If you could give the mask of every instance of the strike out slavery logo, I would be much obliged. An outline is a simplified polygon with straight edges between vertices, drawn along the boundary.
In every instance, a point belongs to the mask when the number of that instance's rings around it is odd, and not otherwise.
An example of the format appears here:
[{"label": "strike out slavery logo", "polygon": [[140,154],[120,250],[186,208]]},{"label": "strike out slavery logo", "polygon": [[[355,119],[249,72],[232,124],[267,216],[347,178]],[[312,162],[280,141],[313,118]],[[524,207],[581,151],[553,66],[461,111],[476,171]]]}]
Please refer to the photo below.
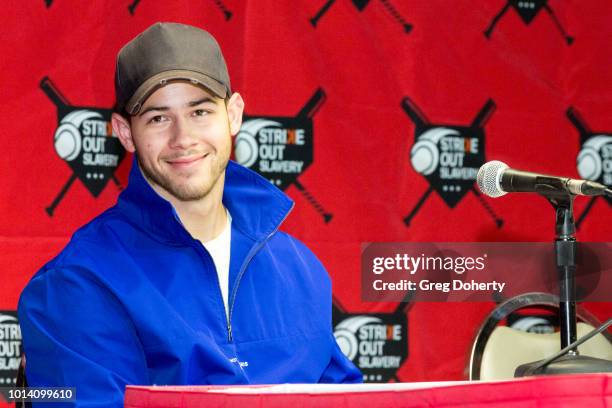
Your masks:
[{"label": "strike out slavery logo", "polygon": [[319,88],[295,117],[261,117],[244,115],[243,124],[236,138],[234,148],[236,161],[240,164],[256,171],[282,190],[286,189],[293,184],[322,217],[325,223],[330,221],[333,215],[327,211],[322,206],[297,178],[313,163],[313,125],[312,118],[325,100],[325,92]]},{"label": "strike out slavery logo", "polygon": [[53,216],[55,210],[73,183],[78,178],[94,197],[98,196],[111,179],[121,189],[120,184],[114,173],[125,156],[125,151],[121,145],[119,139],[112,133],[111,120],[112,109],[95,108],[71,106],[50,80],[46,77],[40,82],[40,87],[57,107],[58,117],[58,126],[54,134],[54,145],[57,155],[66,162],[73,172],[69,179],[52,202],[46,209],[49,216]]},{"label": "strike out slavery logo", "polygon": [[0,387],[12,385],[16,384],[16,379],[21,360],[21,343],[22,339],[20,327],[18,323],[16,312],[10,311],[0,311]]},{"label": "strike out slavery logo", "polygon": [[558,328],[558,317],[554,315],[541,315],[537,314],[531,315],[522,314],[520,311],[512,313],[506,318],[508,327],[530,333],[545,334],[554,333],[556,325]]},{"label": "strike out slavery logo", "polygon": [[484,34],[489,40],[493,31],[499,21],[511,8],[515,10],[526,25],[530,25],[534,19],[542,9],[548,13],[552,19],[555,25],[569,46],[574,42],[574,38],[568,35],[559,21],[553,10],[548,4],[548,0],[508,0],[502,9],[493,19],[491,23],[484,33]]},{"label": "strike out slavery logo", "polygon": [[402,107],[415,125],[415,141],[410,153],[410,160],[413,168],[427,179],[430,186],[414,207],[408,216],[403,219],[407,227],[433,191],[437,192],[450,208],[454,208],[463,197],[470,191],[475,195],[499,228],[503,225],[503,221],[494,212],[474,185],[479,168],[485,163],[485,137],[484,126],[495,109],[495,103],[490,98],[486,103],[469,126],[432,124],[414,103],[407,97],[402,100]]},{"label": "strike out slavery logo", "polygon": [[[580,134],[580,141],[581,149],[577,158],[577,169],[581,178],[595,181],[608,186],[612,186],[612,132],[596,132],[592,131],[586,122],[581,116],[578,111],[571,107],[566,111],[567,117],[574,125]],[[606,200],[612,206],[612,198],[604,196],[591,197],[587,205],[576,221],[576,226],[579,228],[585,218],[592,209],[595,202],[600,199]]]},{"label": "strike out slavery logo", "polygon": [[334,302],[333,315],[334,336],[341,350],[363,373],[365,382],[387,382],[393,379],[399,382],[396,373],[408,356],[407,319],[405,309],[405,304],[392,313],[384,314],[352,314],[343,312]]}]

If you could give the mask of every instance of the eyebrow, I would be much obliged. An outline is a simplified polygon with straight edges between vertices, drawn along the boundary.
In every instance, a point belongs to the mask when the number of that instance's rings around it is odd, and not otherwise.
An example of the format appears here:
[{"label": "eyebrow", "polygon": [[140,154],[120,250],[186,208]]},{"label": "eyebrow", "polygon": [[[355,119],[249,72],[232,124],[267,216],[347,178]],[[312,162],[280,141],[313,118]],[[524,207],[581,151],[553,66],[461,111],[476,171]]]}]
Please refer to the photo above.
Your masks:
[{"label": "eyebrow", "polygon": [[201,104],[208,103],[208,102],[215,103],[214,99],[209,97],[205,97],[198,100],[189,102],[187,105],[188,107],[192,107],[197,106]]},{"label": "eyebrow", "polygon": [[[203,97],[203,98],[196,100],[188,102],[185,106],[188,107],[193,107],[206,103],[215,103],[214,99],[210,97]],[[153,111],[168,111],[170,108],[166,106],[150,106],[143,110],[138,114],[138,116],[142,116],[148,112]]]}]

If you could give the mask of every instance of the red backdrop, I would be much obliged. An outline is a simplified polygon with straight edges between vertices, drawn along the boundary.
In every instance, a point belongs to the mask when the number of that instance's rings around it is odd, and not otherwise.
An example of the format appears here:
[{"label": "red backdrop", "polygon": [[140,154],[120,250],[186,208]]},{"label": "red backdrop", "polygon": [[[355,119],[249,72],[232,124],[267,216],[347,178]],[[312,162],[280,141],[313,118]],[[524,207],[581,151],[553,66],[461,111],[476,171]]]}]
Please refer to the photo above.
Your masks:
[{"label": "red backdrop", "polygon": [[[248,117],[295,117],[320,87],[324,95],[312,117],[312,163],[283,187],[297,205],[283,228],[305,242],[322,260],[333,278],[336,304],[348,313],[385,313],[398,309],[398,304],[361,303],[359,287],[360,244],[377,241],[545,241],[553,239],[553,216],[548,204],[536,195],[511,195],[495,200],[481,198],[471,191],[446,197],[434,189],[407,224],[406,218],[431,186],[411,165],[410,152],[419,130],[402,104],[408,98],[430,125],[451,125],[468,129],[489,99],[494,106],[481,124],[479,160],[501,159],[517,169],[579,177],[576,162],[582,143],[593,134],[612,135],[612,69],[612,4],[607,0],[491,0],[486,2],[434,0],[241,1],[237,0],[102,0],[86,2],[63,0],[9,1],[0,17],[2,27],[0,104],[7,123],[1,134],[5,151],[0,170],[4,177],[0,189],[0,310],[15,311],[19,293],[33,273],[63,247],[75,229],[114,203],[132,162],[127,155],[110,181],[96,198],[79,178],[70,184],[51,215],[46,211],[70,180],[73,171],[54,149],[54,135],[59,123],[58,108],[39,85],[46,76],[69,106],[109,109],[114,103],[113,79],[115,55],[121,46],[155,21],[177,21],[205,28],[218,39],[227,60],[234,90],[244,95]],[[408,356],[395,376],[402,381],[461,379],[471,340],[480,321],[494,304],[418,303],[404,308],[408,324]],[[610,203],[599,197],[581,221],[578,238],[583,241],[605,241],[610,239]],[[586,305],[602,319],[609,316],[608,304]],[[583,136],[568,116],[570,107],[583,123]],[[587,209],[588,198],[576,201],[577,218]]]}]

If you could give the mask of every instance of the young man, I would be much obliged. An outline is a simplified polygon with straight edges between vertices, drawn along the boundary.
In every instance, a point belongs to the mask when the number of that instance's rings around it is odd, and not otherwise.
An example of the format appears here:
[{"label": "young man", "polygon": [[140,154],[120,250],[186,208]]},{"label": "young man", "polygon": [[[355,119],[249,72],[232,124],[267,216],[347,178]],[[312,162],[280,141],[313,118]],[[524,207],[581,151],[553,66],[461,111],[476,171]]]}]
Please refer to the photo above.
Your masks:
[{"label": "young man", "polygon": [[289,198],[259,175],[230,161],[231,137],[239,131],[244,105],[241,95],[231,92],[227,68],[217,43],[209,33],[194,27],[171,23],[156,23],[125,46],[118,55],[115,79],[118,113],[112,115],[113,130],[127,151],[136,154],[127,189],[121,193],[117,204],[76,232],[66,248],[34,276],[21,295],[19,313],[27,362],[26,373],[30,386],[76,386],[77,406],[122,407],[125,384],[242,384],[300,382],[359,382],[362,375],[341,352],[331,331],[331,284],[324,267],[304,245],[278,229],[294,205]]}]

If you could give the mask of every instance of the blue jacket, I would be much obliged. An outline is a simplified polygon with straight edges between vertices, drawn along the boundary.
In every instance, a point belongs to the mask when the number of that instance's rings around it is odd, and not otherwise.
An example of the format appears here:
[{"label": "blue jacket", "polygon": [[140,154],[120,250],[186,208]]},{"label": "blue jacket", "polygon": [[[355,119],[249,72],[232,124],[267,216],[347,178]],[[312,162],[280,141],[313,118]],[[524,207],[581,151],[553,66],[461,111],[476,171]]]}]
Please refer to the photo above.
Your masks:
[{"label": "blue jacket", "polygon": [[30,386],[76,386],[77,407],[122,407],[125,384],[237,384],[341,382],[361,382],[361,374],[341,352],[332,334],[331,319],[331,284],[324,267],[303,244],[277,229],[293,207],[293,201],[259,175],[230,161],[227,168],[223,201],[232,217],[229,302],[231,315],[228,322],[213,261],[204,247],[183,228],[171,204],[156,194],[145,180],[135,162],[126,189],[120,196],[117,204],[77,231],[65,249],[34,276],[22,293],[19,303],[19,317],[27,359],[26,374]]}]

